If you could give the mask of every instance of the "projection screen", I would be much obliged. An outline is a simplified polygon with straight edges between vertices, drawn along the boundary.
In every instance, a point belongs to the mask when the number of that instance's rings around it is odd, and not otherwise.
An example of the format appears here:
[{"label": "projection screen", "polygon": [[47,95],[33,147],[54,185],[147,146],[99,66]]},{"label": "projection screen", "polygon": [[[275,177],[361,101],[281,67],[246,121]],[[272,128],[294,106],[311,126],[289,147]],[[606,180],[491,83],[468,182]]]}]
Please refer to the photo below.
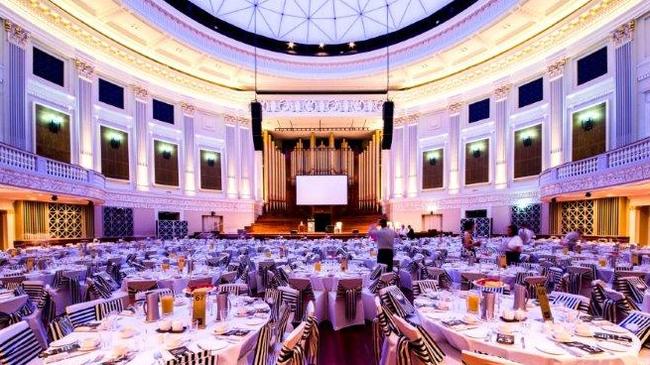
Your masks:
[{"label": "projection screen", "polygon": [[296,178],[296,199],[297,205],[347,205],[347,189],[348,183],[346,175],[298,175]]}]

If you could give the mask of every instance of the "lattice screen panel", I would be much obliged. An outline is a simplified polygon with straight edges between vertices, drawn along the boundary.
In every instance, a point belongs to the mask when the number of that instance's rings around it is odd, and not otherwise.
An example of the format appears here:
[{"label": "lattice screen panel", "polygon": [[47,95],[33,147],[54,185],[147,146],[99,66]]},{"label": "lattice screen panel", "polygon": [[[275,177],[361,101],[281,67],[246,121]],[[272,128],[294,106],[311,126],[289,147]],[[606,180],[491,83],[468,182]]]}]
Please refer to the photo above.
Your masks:
[{"label": "lattice screen panel", "polygon": [[134,232],[133,208],[111,207],[103,207],[103,227],[104,231],[103,235],[107,237],[128,237],[133,236]]},{"label": "lattice screen panel", "polygon": [[475,236],[482,237],[490,237],[492,230],[492,218],[462,218],[460,222],[460,230],[462,233],[464,223],[467,221],[475,221]]},{"label": "lattice screen panel", "polygon": [[584,234],[591,235],[594,231],[594,200],[585,200],[579,201],[563,202],[561,212],[561,228],[563,234],[581,228]]},{"label": "lattice screen panel", "polygon": [[186,236],[188,232],[188,221],[166,220],[157,220],[157,234],[158,238],[163,239],[182,238]]},{"label": "lattice screen panel", "polygon": [[525,225],[529,226],[531,230],[536,233],[540,233],[541,223],[541,204],[532,204],[524,207],[512,206],[511,209],[511,222],[519,227],[521,227]]},{"label": "lattice screen panel", "polygon": [[84,231],[84,207],[80,205],[56,204],[48,204],[49,214],[49,233],[52,238],[80,238],[85,236]]}]

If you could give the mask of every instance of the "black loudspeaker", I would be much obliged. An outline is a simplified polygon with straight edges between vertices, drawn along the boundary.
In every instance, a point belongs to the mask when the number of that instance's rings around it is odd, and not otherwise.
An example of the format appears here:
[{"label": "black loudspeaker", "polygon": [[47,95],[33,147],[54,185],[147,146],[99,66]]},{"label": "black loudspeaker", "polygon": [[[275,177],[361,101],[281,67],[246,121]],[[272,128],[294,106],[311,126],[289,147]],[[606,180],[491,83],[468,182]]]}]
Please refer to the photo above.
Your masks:
[{"label": "black loudspeaker", "polygon": [[383,121],[383,128],[382,149],[386,150],[391,149],[392,142],[393,126],[394,102],[390,101],[386,101],[383,105],[382,111]]},{"label": "black loudspeaker", "polygon": [[255,101],[251,103],[251,114],[252,134],[254,147],[255,151],[263,151],[262,124],[262,106],[260,102]]}]

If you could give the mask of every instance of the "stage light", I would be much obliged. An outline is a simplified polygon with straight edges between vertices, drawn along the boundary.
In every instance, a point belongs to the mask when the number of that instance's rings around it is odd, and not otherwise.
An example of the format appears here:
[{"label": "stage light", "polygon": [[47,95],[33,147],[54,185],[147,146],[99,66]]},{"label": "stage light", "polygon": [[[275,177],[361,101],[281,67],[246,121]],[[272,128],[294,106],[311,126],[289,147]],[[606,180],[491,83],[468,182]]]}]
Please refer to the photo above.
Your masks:
[{"label": "stage light", "polygon": [[60,131],[61,127],[61,122],[62,121],[53,119],[49,121],[48,126],[49,131],[55,134],[56,134]]},{"label": "stage light", "polygon": [[589,131],[593,129],[594,125],[594,120],[590,117],[587,118],[582,120],[581,121],[581,128],[585,131]]},{"label": "stage light", "polygon": [[524,138],[522,142],[524,147],[528,147],[532,146],[533,141],[531,136],[529,135],[525,137]]}]

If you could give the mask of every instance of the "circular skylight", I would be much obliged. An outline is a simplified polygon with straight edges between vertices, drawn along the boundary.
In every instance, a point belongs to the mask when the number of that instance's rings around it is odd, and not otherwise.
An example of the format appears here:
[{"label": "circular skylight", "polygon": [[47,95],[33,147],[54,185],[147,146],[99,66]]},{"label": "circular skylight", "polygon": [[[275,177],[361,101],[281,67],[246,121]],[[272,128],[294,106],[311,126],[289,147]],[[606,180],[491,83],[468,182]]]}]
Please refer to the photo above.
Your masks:
[{"label": "circular skylight", "polygon": [[246,31],[284,42],[316,45],[339,44],[362,41],[392,33],[426,18],[452,2],[452,0],[190,0],[197,6],[219,19]]}]

